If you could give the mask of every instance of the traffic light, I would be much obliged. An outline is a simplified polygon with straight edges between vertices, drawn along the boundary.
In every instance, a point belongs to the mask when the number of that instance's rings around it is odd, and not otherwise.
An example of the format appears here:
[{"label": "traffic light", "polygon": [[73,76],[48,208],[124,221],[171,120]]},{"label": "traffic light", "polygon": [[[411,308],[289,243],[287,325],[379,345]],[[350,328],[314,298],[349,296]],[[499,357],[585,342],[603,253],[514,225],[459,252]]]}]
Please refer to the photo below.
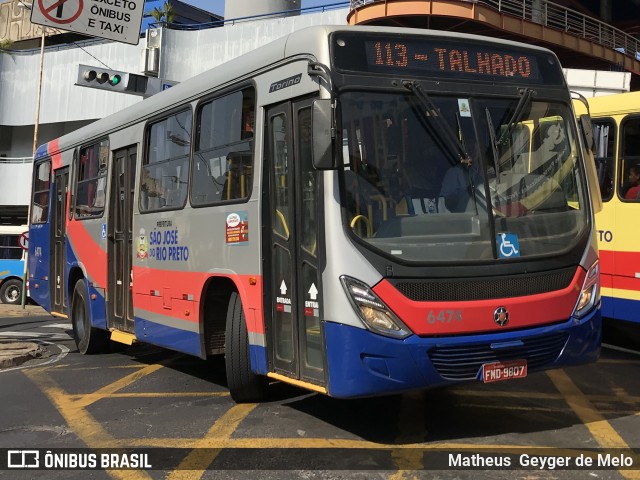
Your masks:
[{"label": "traffic light", "polygon": [[105,82],[114,87],[122,83],[122,75],[118,73],[114,73],[105,71],[98,72],[95,68],[90,70],[85,70],[83,74],[84,80],[91,82],[95,80],[98,84],[104,84]]},{"label": "traffic light", "polygon": [[93,88],[137,95],[147,97],[152,95],[161,91],[162,83],[160,79],[137,74],[85,65],[79,64],[78,75],[76,85]]},{"label": "traffic light", "polygon": [[83,65],[79,65],[77,85],[93,88],[124,92],[128,82],[129,73],[114,70]]}]

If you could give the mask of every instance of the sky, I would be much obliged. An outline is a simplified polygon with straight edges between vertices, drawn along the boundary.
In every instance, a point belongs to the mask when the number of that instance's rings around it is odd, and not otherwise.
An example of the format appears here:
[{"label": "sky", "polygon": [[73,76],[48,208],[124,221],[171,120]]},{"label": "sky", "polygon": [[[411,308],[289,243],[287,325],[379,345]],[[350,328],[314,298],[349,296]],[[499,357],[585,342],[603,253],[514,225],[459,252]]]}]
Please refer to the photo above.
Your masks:
[{"label": "sky", "polygon": [[[215,14],[224,16],[224,0],[181,0],[187,3],[203,9]],[[301,8],[307,8],[326,5],[329,5],[342,2],[347,0],[301,0]],[[264,1],[262,0],[252,0],[255,1]]]}]

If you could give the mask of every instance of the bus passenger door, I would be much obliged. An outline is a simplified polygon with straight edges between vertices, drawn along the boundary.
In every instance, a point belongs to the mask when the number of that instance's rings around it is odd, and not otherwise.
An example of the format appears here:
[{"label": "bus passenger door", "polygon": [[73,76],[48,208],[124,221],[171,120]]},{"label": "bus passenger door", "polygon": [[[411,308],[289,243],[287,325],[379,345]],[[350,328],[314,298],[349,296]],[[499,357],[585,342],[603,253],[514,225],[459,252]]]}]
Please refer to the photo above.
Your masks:
[{"label": "bus passenger door", "polygon": [[53,302],[50,311],[62,314],[66,314],[67,300],[65,270],[66,233],[67,205],[67,198],[69,179],[69,168],[65,167],[55,171],[54,178],[55,185],[54,202],[52,213],[52,223],[53,249],[51,285]]},{"label": "bus passenger door", "polygon": [[297,102],[288,102],[269,109],[267,115],[266,149],[268,153],[268,164],[264,170],[265,202],[265,249],[265,274],[266,296],[265,309],[267,321],[268,343],[273,370],[286,376],[317,384],[325,384],[325,364],[323,328],[320,320],[322,295],[318,265],[318,250],[319,173],[312,167],[310,126],[311,120],[311,99]]},{"label": "bus passenger door", "polygon": [[132,288],[132,236],[133,202],[136,165],[136,145],[114,151],[113,156],[109,212],[107,229],[108,247],[108,285],[107,308],[108,315],[107,326],[119,330],[134,333],[134,327]]}]

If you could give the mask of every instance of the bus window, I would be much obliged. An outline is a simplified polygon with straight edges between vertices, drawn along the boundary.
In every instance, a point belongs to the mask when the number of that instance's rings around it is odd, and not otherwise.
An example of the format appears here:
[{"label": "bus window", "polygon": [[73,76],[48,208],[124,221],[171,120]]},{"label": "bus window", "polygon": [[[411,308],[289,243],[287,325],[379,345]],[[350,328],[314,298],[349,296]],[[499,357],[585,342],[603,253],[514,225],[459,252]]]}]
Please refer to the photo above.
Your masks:
[{"label": "bus window", "polygon": [[302,220],[303,224],[302,229],[302,248],[312,255],[316,257],[317,229],[318,222],[316,214],[317,208],[316,203],[317,171],[313,168],[311,156],[311,109],[308,107],[299,110],[297,119],[299,135],[298,150],[298,157],[301,168],[302,185]]},{"label": "bus window", "polygon": [[80,152],[78,166],[78,173],[76,178],[75,213],[75,218],[82,218],[97,217],[103,214],[105,206],[105,196],[107,165],[109,153],[109,143],[107,139],[90,146],[82,148]]},{"label": "bus window", "polygon": [[22,257],[22,250],[19,244],[19,235],[15,234],[0,234],[0,260],[20,260]]},{"label": "bus window", "polygon": [[287,135],[287,119],[284,114],[279,114],[271,119],[273,154],[273,174],[272,181],[274,186],[273,191],[275,199],[274,205],[275,209],[272,220],[274,227],[274,232],[286,240],[290,237],[289,225],[291,225],[288,208],[288,185],[287,178],[288,174]]},{"label": "bus window", "polygon": [[143,161],[141,185],[140,207],[141,211],[168,210],[182,208],[186,201],[188,186],[188,171],[191,134],[192,114],[190,110],[184,110],[152,124],[148,127],[146,155]]},{"label": "bus window", "polygon": [[640,118],[626,119],[621,128],[621,150],[622,154],[620,157],[620,178],[621,186],[619,194],[622,199],[630,201],[640,201]]},{"label": "bus window", "polygon": [[601,197],[603,201],[608,201],[612,198],[614,189],[615,150],[616,126],[612,119],[593,119],[592,122],[596,151],[595,156],[596,170],[598,175]]},{"label": "bus window", "polygon": [[246,200],[250,197],[253,178],[253,162],[252,143],[254,123],[255,95],[253,88],[248,88],[204,103],[197,112],[196,128],[197,136],[193,162],[191,202],[194,206],[208,205],[228,201]]},{"label": "bus window", "polygon": [[35,224],[46,223],[48,219],[49,202],[50,192],[51,160],[46,160],[36,165],[35,170],[33,193],[33,198],[31,210],[31,223]]}]

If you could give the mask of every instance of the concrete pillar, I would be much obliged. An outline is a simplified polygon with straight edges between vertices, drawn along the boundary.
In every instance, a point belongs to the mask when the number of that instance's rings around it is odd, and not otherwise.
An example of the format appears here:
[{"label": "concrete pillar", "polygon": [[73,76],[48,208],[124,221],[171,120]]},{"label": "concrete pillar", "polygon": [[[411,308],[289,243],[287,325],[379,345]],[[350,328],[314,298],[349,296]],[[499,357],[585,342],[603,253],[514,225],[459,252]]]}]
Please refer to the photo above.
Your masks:
[{"label": "concrete pillar", "polygon": [[612,23],[613,0],[600,0],[600,19],[606,23]]},{"label": "concrete pillar", "polygon": [[531,9],[532,7],[532,14],[531,21],[535,23],[541,24],[545,25],[545,14],[543,5],[542,0],[532,0]]},{"label": "concrete pillar", "polygon": [[266,14],[299,9],[301,5],[301,0],[265,0],[261,1],[251,0],[225,0],[225,8],[224,17],[228,20],[232,19]]}]

